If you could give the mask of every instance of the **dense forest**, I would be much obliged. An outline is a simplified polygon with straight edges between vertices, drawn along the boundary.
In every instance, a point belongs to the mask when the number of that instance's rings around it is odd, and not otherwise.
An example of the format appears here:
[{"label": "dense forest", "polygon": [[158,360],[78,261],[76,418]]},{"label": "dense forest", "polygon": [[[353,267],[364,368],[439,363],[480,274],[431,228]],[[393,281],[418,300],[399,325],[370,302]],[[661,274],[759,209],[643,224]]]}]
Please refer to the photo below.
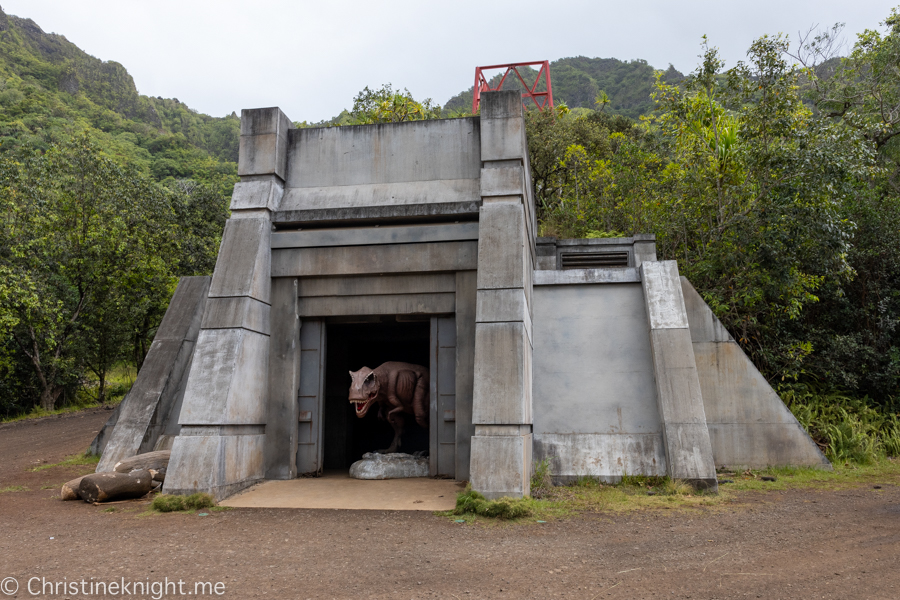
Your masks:
[{"label": "dense forest", "polygon": [[[803,423],[834,459],[865,461],[882,454],[900,455],[900,86],[900,16],[893,10],[882,24],[859,35],[843,56],[840,26],[793,42],[780,35],[760,37],[748,50],[747,59],[726,70],[711,41],[701,40],[701,62],[691,74],[656,70],[644,62],[580,57],[562,59],[550,65],[557,108],[526,113],[532,175],[542,236],[611,237],[653,232],[661,258],[674,260]],[[0,13],[0,203],[5,215],[0,240],[0,417],[121,396],[123,389],[109,390],[108,376],[118,365],[140,366],[178,276],[211,273],[236,171],[239,118],[202,116],[176,100],[141,96],[123,66],[90,57],[59,35],[44,34],[34,22]],[[468,116],[471,87],[442,106],[387,85],[360,91],[349,108],[330,121],[296,126],[330,126]]]}]

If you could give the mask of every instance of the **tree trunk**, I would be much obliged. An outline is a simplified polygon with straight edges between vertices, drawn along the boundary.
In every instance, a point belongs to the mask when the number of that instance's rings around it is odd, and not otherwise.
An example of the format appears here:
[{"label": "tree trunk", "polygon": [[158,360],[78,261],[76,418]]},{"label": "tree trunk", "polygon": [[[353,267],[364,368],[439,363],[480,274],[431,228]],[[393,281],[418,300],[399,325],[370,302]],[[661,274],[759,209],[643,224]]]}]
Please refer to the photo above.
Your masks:
[{"label": "tree trunk", "polygon": [[114,467],[114,471],[120,473],[128,473],[135,470],[152,470],[156,471],[165,470],[168,464],[171,454],[170,450],[150,452],[134,456],[123,460],[117,463]]},{"label": "tree trunk", "polygon": [[40,398],[40,404],[43,409],[47,411],[53,411],[56,407],[57,401],[63,390],[61,387],[52,387],[48,386],[42,390]]},{"label": "tree trunk", "polygon": [[62,485],[60,497],[64,501],[68,501],[81,499],[79,494],[80,484],[84,476],[72,480]]},{"label": "tree trunk", "polygon": [[138,498],[145,495],[152,489],[153,481],[150,472],[146,470],[139,470],[128,473],[98,473],[87,475],[82,479],[79,488],[79,493],[84,502],[104,502],[116,499]]}]

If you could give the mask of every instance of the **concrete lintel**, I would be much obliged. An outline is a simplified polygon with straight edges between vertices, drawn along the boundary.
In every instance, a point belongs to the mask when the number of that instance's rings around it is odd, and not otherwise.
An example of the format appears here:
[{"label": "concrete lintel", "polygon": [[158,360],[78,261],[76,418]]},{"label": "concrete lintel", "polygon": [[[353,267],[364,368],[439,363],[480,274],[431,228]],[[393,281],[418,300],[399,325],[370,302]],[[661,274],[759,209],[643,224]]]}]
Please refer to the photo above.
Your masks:
[{"label": "concrete lintel", "polygon": [[465,222],[464,223],[427,225],[414,225],[375,227],[315,229],[300,231],[273,232],[271,244],[273,249],[316,247],[373,245],[470,240],[478,240],[478,222]]},{"label": "concrete lintel", "polygon": [[298,280],[298,296],[306,298],[332,296],[342,297],[380,295],[446,293],[456,292],[457,286],[455,273],[419,273],[417,274],[406,274],[334,277],[305,277]]},{"label": "concrete lintel", "polygon": [[360,295],[346,297],[332,296],[301,298],[298,304],[298,312],[301,317],[319,317],[369,315],[452,314],[455,310],[455,292],[447,293],[421,294],[404,294],[365,296]]},{"label": "concrete lintel", "polygon": [[270,305],[248,296],[239,297],[209,297],[201,326],[204,329],[222,329],[241,328],[267,335],[270,335]]},{"label": "concrete lintel", "polygon": [[629,267],[622,268],[605,268],[552,270],[542,269],[534,270],[534,286],[565,285],[603,284],[636,283],[641,282],[640,269]]},{"label": "concrete lintel", "polygon": [[452,241],[409,244],[282,249],[272,251],[271,277],[300,277],[338,275],[372,275],[383,273],[446,272],[477,269],[478,262],[478,243],[474,241]]},{"label": "concrete lintel", "polygon": [[284,228],[312,224],[331,224],[369,226],[378,222],[406,222],[411,223],[427,221],[432,222],[436,221],[477,220],[482,202],[479,198],[463,201],[363,206],[347,206],[331,208],[286,208],[287,201],[283,200],[282,209],[274,215],[274,225]]},{"label": "concrete lintel", "polygon": [[426,181],[406,181],[386,183],[367,183],[321,187],[296,187],[287,189],[280,208],[287,211],[299,210],[353,208],[363,209],[396,206],[455,203],[466,201],[472,202],[480,200],[480,184],[477,178],[445,179]]}]

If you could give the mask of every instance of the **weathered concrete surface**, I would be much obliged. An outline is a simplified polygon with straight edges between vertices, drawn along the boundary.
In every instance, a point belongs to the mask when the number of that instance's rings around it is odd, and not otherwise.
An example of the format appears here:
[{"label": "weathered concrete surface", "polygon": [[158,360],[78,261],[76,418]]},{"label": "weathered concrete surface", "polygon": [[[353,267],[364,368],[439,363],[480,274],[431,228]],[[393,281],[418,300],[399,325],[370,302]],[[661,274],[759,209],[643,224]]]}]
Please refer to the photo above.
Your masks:
[{"label": "weathered concrete surface", "polygon": [[266,407],[269,336],[243,329],[200,330],[179,421],[183,425],[246,424],[264,424],[266,420]]},{"label": "weathered concrete surface", "polygon": [[478,239],[478,222],[467,222],[466,223],[372,227],[335,228],[277,232],[272,235],[272,248],[292,248],[334,246],[349,246],[453,241]]},{"label": "weathered concrete surface", "polygon": [[624,475],[665,476],[667,472],[664,441],[661,434],[557,433],[534,433],[534,463],[548,460],[553,481],[557,484],[565,484],[586,476],[595,478],[608,483],[618,483]]},{"label": "weathered concrete surface", "polygon": [[298,401],[301,356],[300,337],[301,324],[298,313],[298,287],[296,279],[283,278],[273,280],[272,334],[270,338],[265,453],[266,479],[290,479],[297,476],[298,417],[299,406]]},{"label": "weathered concrete surface", "polygon": [[362,296],[301,298],[298,309],[300,317],[315,316],[321,317],[363,315],[374,315],[445,314],[455,312],[455,294],[451,292],[434,294],[405,294]]},{"label": "weathered concrete surface", "polygon": [[261,480],[264,472],[264,453],[265,435],[261,433],[240,435],[222,434],[223,428],[193,428],[195,435],[187,435],[183,428],[182,434],[175,438],[163,491],[172,494],[191,494],[199,491],[211,493],[218,501]]},{"label": "weathered concrete surface", "polygon": [[535,289],[534,354],[534,434],[595,434],[661,435],[662,429],[657,403],[653,364],[642,290],[639,284],[541,286]]},{"label": "weathered concrete surface", "polygon": [[298,280],[298,295],[305,298],[318,297],[335,297],[410,294],[452,293],[456,291],[456,273],[417,273],[388,275],[333,277],[307,277]]},{"label": "weathered concrete surface", "polygon": [[299,209],[281,210],[274,214],[273,222],[279,227],[298,226],[311,223],[319,225],[328,224],[345,226],[358,225],[370,226],[386,220],[392,224],[399,222],[411,223],[420,222],[431,222],[437,220],[476,220],[482,203],[479,198],[465,201],[452,201],[415,204],[356,206],[344,206],[335,208],[313,209]]},{"label": "weathered concrete surface", "polygon": [[482,205],[479,224],[472,423],[476,426],[471,442],[470,476],[473,488],[489,498],[505,496],[519,497],[530,494],[532,399],[532,276],[535,254],[533,196],[530,189],[523,113],[520,94],[511,92],[486,92],[482,97],[481,112]]},{"label": "weathered concrete surface", "polygon": [[241,134],[239,142],[239,156],[238,175],[242,177],[248,176],[273,175],[284,181],[287,170],[288,131],[293,129],[293,125],[289,118],[278,108],[243,109],[241,116]]},{"label": "weathered concrete surface", "polygon": [[290,168],[286,185],[289,199],[295,188],[321,188],[408,182],[428,182],[479,179],[481,166],[479,126],[479,118],[468,118],[411,122],[352,127],[300,129],[290,131]]},{"label": "weathered concrete surface", "polygon": [[690,335],[680,279],[675,261],[647,261],[641,267],[644,302],[650,328],[650,338],[657,393],[657,404],[662,422],[666,453],[667,472],[670,477],[687,481],[698,487],[717,490],[715,467]]},{"label": "weathered concrete surface", "polygon": [[281,207],[284,211],[317,211],[378,206],[386,207],[467,202],[479,201],[479,179],[450,179],[450,180],[383,183],[374,183],[328,187],[299,187],[289,188],[285,193]]},{"label": "weathered concrete surface", "polygon": [[640,283],[640,269],[627,267],[625,268],[569,269],[565,270],[535,270],[534,275],[534,285],[572,285],[614,283]]},{"label": "weathered concrete surface", "polygon": [[275,211],[279,209],[284,190],[283,185],[276,177],[265,180],[255,180],[235,183],[230,206],[231,210],[266,209],[270,211]]},{"label": "weathered concrete surface", "polygon": [[691,336],[715,463],[721,466],[759,468],[778,465],[803,466],[830,468],[830,463],[728,332],[686,278],[680,278],[691,332]]},{"label": "weathered concrete surface", "polygon": [[355,479],[372,480],[429,477],[429,459],[425,457],[416,457],[403,453],[382,454],[371,452],[364,454],[362,459],[355,462],[351,465],[349,472],[350,477]]},{"label": "weathered concrete surface", "polygon": [[165,429],[169,418],[177,420],[178,414],[170,415],[176,402],[180,383],[186,373],[200,328],[200,324],[210,283],[209,277],[185,277],[180,280],[139,374],[130,392],[117,410],[118,415],[97,467],[97,472],[111,471],[116,463],[135,455],[153,450],[160,435]]},{"label": "weathered concrete surface", "polygon": [[445,511],[454,509],[456,494],[463,489],[458,482],[444,479],[412,478],[385,480],[362,480],[350,478],[346,472],[327,473],[320,477],[295,479],[287,481],[268,481],[220,502],[222,506],[245,508],[287,508],[398,511]]},{"label": "weathered concrete surface", "polygon": [[488,499],[494,499],[502,497],[521,497],[530,495],[530,478],[532,466],[532,436],[529,426],[476,426],[476,432],[472,438],[471,481],[472,488],[480,492]]},{"label": "weathered concrete surface", "polygon": [[455,241],[413,244],[282,249],[272,250],[271,277],[300,277],[334,275],[369,275],[381,273],[433,272],[439,271],[448,272],[462,270],[473,270],[477,267],[478,243],[473,241]]},{"label": "weathered concrete surface", "polygon": [[473,422],[477,425],[510,424],[530,424],[532,420],[532,347],[523,322],[504,322],[500,323],[476,323],[475,340],[475,365]]},{"label": "weathered concrete surface", "polygon": [[476,275],[474,271],[462,271],[455,274],[456,299],[457,357],[455,390],[456,400],[455,418],[456,432],[456,478],[464,481],[470,479],[471,441],[475,428],[472,419],[474,388],[476,310]]},{"label": "weathered concrete surface", "polygon": [[210,297],[227,297],[248,296],[268,304],[270,289],[270,262],[271,252],[270,247],[271,225],[268,218],[238,219],[231,218],[226,223],[209,293]]}]

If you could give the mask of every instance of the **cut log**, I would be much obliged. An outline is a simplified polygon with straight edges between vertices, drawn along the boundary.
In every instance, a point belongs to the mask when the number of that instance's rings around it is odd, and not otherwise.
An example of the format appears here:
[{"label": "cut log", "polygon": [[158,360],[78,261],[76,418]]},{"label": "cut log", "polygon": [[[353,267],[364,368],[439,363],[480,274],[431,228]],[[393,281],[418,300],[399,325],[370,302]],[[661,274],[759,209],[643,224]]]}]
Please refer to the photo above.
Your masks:
[{"label": "cut log", "polygon": [[149,469],[154,481],[159,482],[165,482],[166,469],[165,467],[158,470],[153,469]]},{"label": "cut log", "polygon": [[152,469],[158,471],[167,467],[171,455],[171,451],[168,450],[164,451],[155,451],[142,454],[131,457],[117,463],[114,467],[114,472],[125,473],[135,470]]},{"label": "cut log", "polygon": [[79,489],[80,483],[84,476],[82,476],[65,483],[62,485],[60,497],[62,501],[80,500]]},{"label": "cut log", "polygon": [[79,495],[84,501],[92,503],[114,500],[140,497],[146,494],[151,490],[153,481],[150,472],[146,470],[139,470],[128,473],[96,473],[83,477],[79,486]]}]

